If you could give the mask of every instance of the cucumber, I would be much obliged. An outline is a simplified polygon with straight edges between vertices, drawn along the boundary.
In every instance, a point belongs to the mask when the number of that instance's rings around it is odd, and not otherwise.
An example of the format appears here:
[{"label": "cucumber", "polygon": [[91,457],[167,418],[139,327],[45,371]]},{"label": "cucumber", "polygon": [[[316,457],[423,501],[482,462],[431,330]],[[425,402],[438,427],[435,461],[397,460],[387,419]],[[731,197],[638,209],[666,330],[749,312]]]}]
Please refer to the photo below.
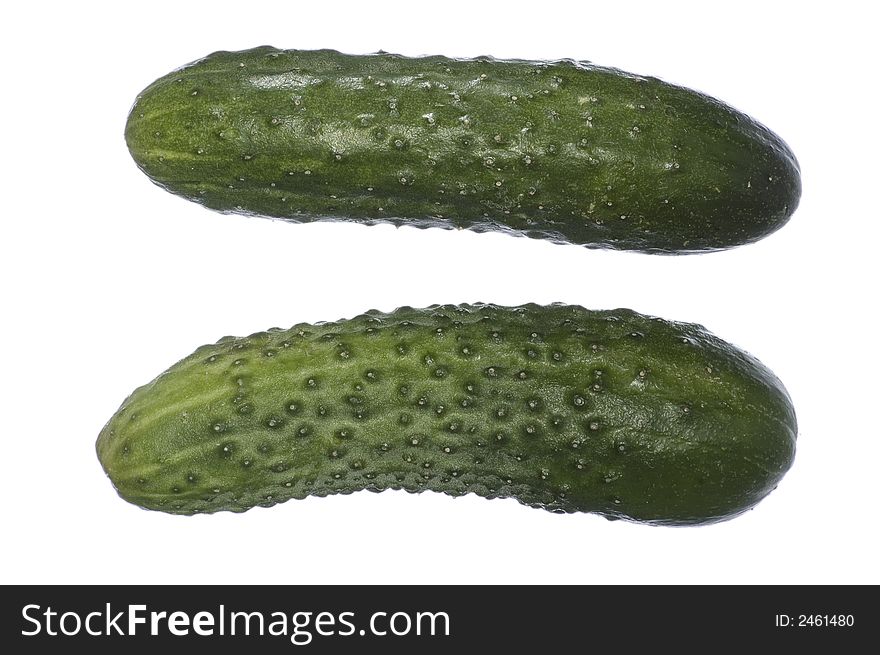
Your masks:
[{"label": "cucumber", "polygon": [[355,222],[500,231],[586,246],[674,254],[724,249],[758,240],[782,226],[796,208],[800,194],[799,167],[792,153],[781,139],[749,117],[707,96],[653,79],[569,60],[546,62],[434,57],[410,58],[384,53],[354,56],[330,50],[300,51],[262,47],[241,52],[218,52],[160,78],[140,94],[129,115],[124,136],[136,164],[160,187],[215,210],[279,218],[295,222],[342,219]]},{"label": "cucumber", "polygon": [[775,487],[793,461],[797,428],[794,410],[783,386],[760,362],[695,325],[668,322],[626,310],[596,311],[565,305],[505,307],[479,304],[368,312],[354,319],[274,329],[244,338],[228,337],[199,349],[129,396],[96,440],[99,460],[122,498],[147,509],[187,515],[274,505],[292,498],[391,489],[514,498],[524,504],[557,512],[595,512],[608,517],[665,525],[703,524],[728,519],[752,507]]}]

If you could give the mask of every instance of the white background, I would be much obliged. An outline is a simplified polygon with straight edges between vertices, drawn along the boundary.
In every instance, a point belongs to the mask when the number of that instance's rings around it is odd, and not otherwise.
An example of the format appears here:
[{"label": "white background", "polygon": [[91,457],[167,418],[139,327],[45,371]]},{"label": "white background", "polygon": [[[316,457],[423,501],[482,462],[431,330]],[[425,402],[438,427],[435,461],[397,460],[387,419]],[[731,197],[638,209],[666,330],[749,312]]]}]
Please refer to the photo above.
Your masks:
[{"label": "white background", "polygon": [[[7,5],[1,30],[2,320],[0,459],[0,583],[878,583],[877,503],[880,462],[880,362],[877,355],[878,123],[876,24],[865,14],[871,3],[497,2],[166,2],[145,3],[32,2]],[[698,528],[653,528],[583,515],[557,516],[504,500],[393,492],[304,500],[240,514],[178,517],[141,510],[118,499],[95,456],[93,441],[127,393],[203,343],[276,326],[353,316],[365,310],[475,301],[505,304],[563,301],[597,309],[623,307],[676,320],[697,322],[756,355],[784,381],[797,407],[800,429],[796,463],[779,488],[753,511],[727,523]],[[161,191],[134,167],[122,138],[126,115],[137,93],[156,77],[213,51],[264,45],[306,49],[329,47],[348,52],[585,59],[699,89],[726,101],[776,130],[793,148],[803,169],[803,203],[787,227],[757,244],[721,253],[676,258],[596,251],[501,235],[325,223],[302,225],[215,214]]]}]

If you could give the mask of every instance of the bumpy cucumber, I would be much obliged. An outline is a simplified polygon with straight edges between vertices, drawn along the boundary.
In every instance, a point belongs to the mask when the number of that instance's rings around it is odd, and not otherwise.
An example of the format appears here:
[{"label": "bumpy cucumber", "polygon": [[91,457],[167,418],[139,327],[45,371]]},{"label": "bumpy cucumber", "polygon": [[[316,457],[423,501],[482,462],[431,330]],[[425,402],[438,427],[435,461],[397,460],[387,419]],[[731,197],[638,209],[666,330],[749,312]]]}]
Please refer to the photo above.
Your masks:
[{"label": "bumpy cucumber", "polygon": [[313,495],[396,489],[514,498],[525,504],[558,512],[587,512],[657,524],[699,524],[727,519],[749,509],[773,489],[793,461],[797,420],[783,385],[761,363],[695,325],[674,323],[624,310],[594,311],[567,305],[506,307],[478,304],[376,312],[333,323],[303,324],[205,345],[132,394],[100,433],[96,452],[121,497],[145,508],[181,514],[240,511]]},{"label": "bumpy cucumber", "polygon": [[263,47],[241,52],[218,52],[159,79],[141,93],[130,113],[125,133],[128,146],[139,167],[161,187],[212,209],[286,219],[297,222],[330,219],[417,226],[495,230],[588,246],[666,253],[683,253],[722,249],[755,241],[783,226],[797,206],[800,193],[799,168],[790,150],[777,136],[747,116],[705,95],[653,79],[573,61],[538,62],[434,57],[410,58],[384,53],[354,56],[329,50],[299,51]]}]

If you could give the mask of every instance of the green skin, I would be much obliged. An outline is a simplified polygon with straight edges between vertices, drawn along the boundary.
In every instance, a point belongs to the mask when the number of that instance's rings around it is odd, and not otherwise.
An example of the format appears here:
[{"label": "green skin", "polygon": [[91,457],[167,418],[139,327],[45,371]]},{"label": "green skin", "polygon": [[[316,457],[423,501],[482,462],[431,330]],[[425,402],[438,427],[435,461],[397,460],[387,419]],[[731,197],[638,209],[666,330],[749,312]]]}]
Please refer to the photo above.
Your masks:
[{"label": "green skin", "polygon": [[515,498],[524,504],[557,512],[597,512],[607,517],[668,525],[703,524],[727,519],[749,509],[774,489],[793,461],[797,428],[792,404],[781,383],[758,361],[695,325],[668,322],[626,310],[592,311],[568,305],[506,307],[478,304],[376,312],[332,323],[302,324],[204,346],[134,392],[102,430],[96,445],[100,461],[122,498],[145,508],[180,514],[240,511],[308,496],[394,489]]},{"label": "green skin", "polygon": [[551,62],[406,57],[384,53],[354,56],[330,50],[300,51],[263,47],[241,52],[218,52],[161,78],[144,90],[130,112],[125,135],[133,159],[152,180],[171,192],[220,211],[280,218],[296,222],[327,220],[500,231],[586,246],[674,254],[724,249],[758,240],[781,227],[795,210],[800,196],[800,175],[795,157],[780,138],[747,116],[705,95],[653,79],[567,60]]}]

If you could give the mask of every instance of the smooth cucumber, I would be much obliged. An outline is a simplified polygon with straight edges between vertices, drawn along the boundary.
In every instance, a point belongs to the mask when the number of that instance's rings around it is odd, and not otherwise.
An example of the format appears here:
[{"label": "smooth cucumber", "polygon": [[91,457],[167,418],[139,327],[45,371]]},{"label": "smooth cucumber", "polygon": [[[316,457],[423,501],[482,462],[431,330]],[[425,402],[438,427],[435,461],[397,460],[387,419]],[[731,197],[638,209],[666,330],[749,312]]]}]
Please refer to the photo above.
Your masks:
[{"label": "smooth cucumber", "polygon": [[145,508],[181,514],[239,511],[308,496],[395,489],[514,498],[525,504],[558,512],[597,512],[607,517],[670,525],[707,523],[727,519],[752,507],[775,487],[793,461],[797,428],[793,407],[781,383],[760,362],[695,325],[668,322],[626,310],[594,311],[566,305],[506,307],[479,304],[367,313],[354,319],[277,329],[202,347],[132,394],[99,434],[96,453],[121,497]]},{"label": "smooth cucumber", "polygon": [[758,240],[782,226],[797,206],[800,194],[799,168],[793,154],[780,138],[747,116],[707,96],[654,79],[568,60],[550,62],[434,57],[411,58],[385,53],[355,56],[330,50],[300,51],[263,47],[241,52],[217,52],[158,79],[138,95],[124,131],[129,149],[139,167],[162,188],[213,209],[303,222],[326,219],[415,226],[496,230],[586,246],[664,253],[684,253],[723,249]]}]

